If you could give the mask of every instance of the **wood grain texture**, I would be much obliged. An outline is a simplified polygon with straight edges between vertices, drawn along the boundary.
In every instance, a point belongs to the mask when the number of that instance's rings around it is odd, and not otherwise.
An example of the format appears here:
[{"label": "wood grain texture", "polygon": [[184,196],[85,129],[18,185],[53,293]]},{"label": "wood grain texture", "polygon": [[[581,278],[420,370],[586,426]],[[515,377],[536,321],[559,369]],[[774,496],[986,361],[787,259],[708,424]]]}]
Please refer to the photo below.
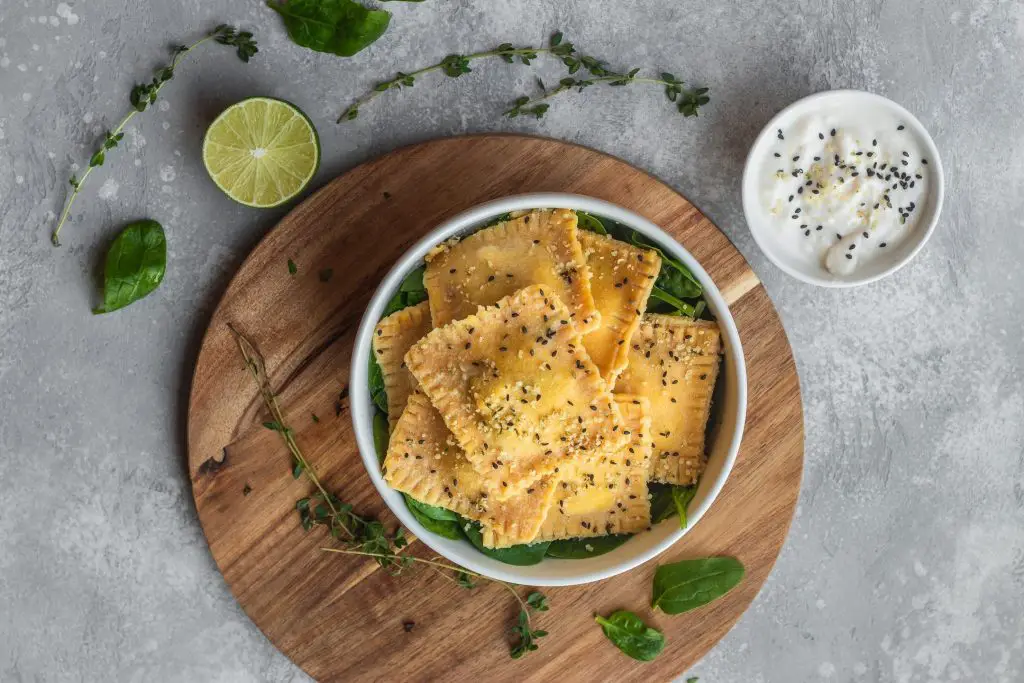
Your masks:
[{"label": "wood grain texture", "polygon": [[[789,344],[773,306],[743,257],[711,222],[672,188],[622,161],[589,149],[552,140],[510,135],[484,135],[444,139],[403,148],[358,167],[333,181],[291,212],[253,251],[229,286],[211,322],[199,354],[189,405],[189,469],[198,513],[215,561],[245,612],[280,650],[321,681],[420,680],[668,680],[688,669],[730,629],[761,588],[783,544],[797,502],[803,461],[803,421],[798,380]],[[588,586],[546,589],[553,609],[538,616],[536,627],[550,630],[539,650],[516,662],[507,656],[508,628],[517,610],[505,589],[490,584],[467,592],[428,570],[416,569],[396,578],[377,570],[375,563],[318,551],[330,540],[318,530],[303,534],[293,504],[310,491],[307,482],[291,478],[289,456],[278,435],[262,427],[264,409],[225,324],[231,321],[258,344],[297,439],[327,484],[362,511],[395,525],[365,473],[354,442],[345,389],[355,328],[379,279],[413,242],[442,221],[478,203],[511,194],[537,191],[575,192],[605,199],[640,213],[672,234],[702,263],[729,301],[743,343],[749,382],[747,426],[737,463],[722,493],[701,522],[664,556],[624,575]],[[746,579],[726,597],[694,612],[672,617],[648,611],[655,564],[683,558],[718,554],[736,555],[747,567]],[[653,663],[634,663],[606,641],[591,615],[620,608],[634,609],[667,634],[667,650]],[[288,257],[299,266],[295,277],[286,271]],[[334,275],[323,283],[318,272],[329,267]],[[412,633],[402,629],[404,619],[417,622]],[[415,554],[429,552],[421,543],[413,543]]]}]

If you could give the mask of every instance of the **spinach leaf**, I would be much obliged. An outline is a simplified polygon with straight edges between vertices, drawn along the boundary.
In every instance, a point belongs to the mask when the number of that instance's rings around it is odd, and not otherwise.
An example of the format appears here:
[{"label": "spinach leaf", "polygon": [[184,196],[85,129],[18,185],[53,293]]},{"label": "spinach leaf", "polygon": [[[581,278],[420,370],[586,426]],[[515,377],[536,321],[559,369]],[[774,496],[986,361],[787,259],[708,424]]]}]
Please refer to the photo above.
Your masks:
[{"label": "spinach leaf", "polygon": [[425,516],[438,521],[452,521],[459,522],[461,519],[458,514],[450,510],[440,507],[427,504],[417,500],[405,494],[407,506],[411,509],[416,509]]},{"label": "spinach leaf", "polygon": [[407,506],[419,523],[429,531],[440,536],[453,540],[458,540],[463,538],[461,522],[457,521],[443,520],[434,519],[423,512],[416,504],[419,502],[407,496],[405,496]]},{"label": "spinach leaf", "polygon": [[628,534],[618,534],[592,538],[559,540],[551,542],[547,552],[548,557],[563,559],[584,559],[605,554],[624,544],[632,536]]},{"label": "spinach leaf", "polygon": [[399,292],[421,292],[425,290],[423,279],[425,271],[425,265],[415,269],[406,276],[399,288]]},{"label": "spinach leaf", "polygon": [[693,318],[695,311],[695,307],[671,295],[656,286],[651,290],[650,297],[670,305],[675,310],[673,311]]},{"label": "spinach leaf", "polygon": [[742,580],[745,570],[742,564],[737,559],[728,557],[714,557],[701,559],[685,560],[657,567],[653,583],[652,608],[660,608],[668,614],[678,614],[686,612],[709,603],[726,594]]},{"label": "spinach leaf", "polygon": [[662,267],[655,285],[678,298],[695,298],[701,296],[703,290],[701,285],[687,268],[679,261],[669,256],[660,248],[647,242],[639,234],[634,231],[630,241],[636,246],[656,251],[662,259]]},{"label": "spinach leaf", "polygon": [[511,220],[511,212],[507,212],[496,216],[483,226],[481,227],[491,227],[500,223],[506,222]]},{"label": "spinach leaf", "polygon": [[577,211],[579,228],[594,232],[601,235],[608,235],[608,232],[601,220],[597,217],[585,212]]},{"label": "spinach leaf", "polygon": [[656,524],[669,518],[676,512],[672,491],[672,485],[659,483],[648,483],[648,489],[652,499],[650,499],[652,524]]},{"label": "spinach leaf", "polygon": [[484,547],[479,523],[463,520],[463,531],[472,544],[483,554],[494,559],[507,564],[522,566],[537,564],[542,561],[552,542],[545,542],[527,545],[525,544],[513,546],[508,548],[494,549]]},{"label": "spinach leaf", "polygon": [[370,10],[352,0],[268,0],[267,5],[281,16],[291,40],[300,46],[313,50],[347,57],[352,56],[376,41],[388,28],[391,14],[382,10]]},{"label": "spinach leaf", "polygon": [[375,450],[380,462],[383,463],[387,452],[389,441],[389,430],[388,419],[385,413],[375,410],[372,423],[374,444]]},{"label": "spinach leaf", "polygon": [[595,621],[600,624],[606,637],[624,653],[634,659],[641,661],[652,661],[661,653],[665,645],[665,637],[659,630],[647,626],[635,613],[623,610],[618,610],[606,618],[599,615],[595,615]]},{"label": "spinach leaf", "polygon": [[697,486],[684,486],[674,485],[671,492],[672,498],[675,508],[679,515],[681,529],[685,529],[688,523],[687,518],[687,507],[694,497],[696,492]]},{"label": "spinach leaf", "polygon": [[166,241],[162,226],[154,220],[143,220],[129,225],[117,236],[107,252],[105,263],[103,304],[92,311],[96,314],[108,313],[126,306],[146,296],[156,289],[162,281],[166,267]]},{"label": "spinach leaf", "polygon": [[371,397],[378,408],[387,415],[388,409],[388,405],[382,370],[379,365],[372,350],[371,349],[369,364],[369,376],[368,381]]}]

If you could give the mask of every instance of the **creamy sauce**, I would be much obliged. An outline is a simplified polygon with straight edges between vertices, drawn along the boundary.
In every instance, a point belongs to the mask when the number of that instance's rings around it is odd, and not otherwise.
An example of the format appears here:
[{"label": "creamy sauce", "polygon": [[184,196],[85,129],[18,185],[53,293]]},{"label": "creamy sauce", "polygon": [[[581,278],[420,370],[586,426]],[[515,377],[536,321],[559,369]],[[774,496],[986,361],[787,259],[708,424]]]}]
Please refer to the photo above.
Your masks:
[{"label": "creamy sauce", "polygon": [[835,275],[849,275],[883,258],[915,231],[929,192],[929,161],[912,131],[890,112],[868,106],[807,114],[777,132],[760,166],[758,203],[767,216],[765,232],[793,262],[823,268]]}]

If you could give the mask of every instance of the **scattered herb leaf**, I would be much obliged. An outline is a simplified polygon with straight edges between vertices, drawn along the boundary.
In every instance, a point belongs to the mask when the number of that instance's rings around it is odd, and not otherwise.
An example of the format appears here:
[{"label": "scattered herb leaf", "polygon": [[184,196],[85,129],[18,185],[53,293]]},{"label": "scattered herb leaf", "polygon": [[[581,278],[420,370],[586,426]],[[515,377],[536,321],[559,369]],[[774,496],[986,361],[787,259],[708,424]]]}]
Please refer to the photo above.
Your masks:
[{"label": "scattered herb leaf", "polygon": [[103,304],[92,311],[96,314],[108,313],[126,306],[146,296],[156,289],[162,281],[166,267],[166,242],[163,228],[156,221],[144,220],[128,225],[115,239],[107,253],[105,262]]},{"label": "scattered herb leaf", "polygon": [[347,57],[352,56],[373,43],[387,30],[391,14],[382,10],[371,10],[352,0],[268,0],[267,5],[281,16],[290,37],[297,45],[316,51]]},{"label": "scattered herb leaf", "polygon": [[106,131],[102,140],[90,159],[88,167],[81,177],[72,174],[70,179],[71,191],[57,224],[51,236],[51,241],[54,246],[60,246],[59,235],[70,214],[71,208],[86,181],[96,167],[103,166],[106,156],[106,152],[118,146],[124,135],[123,131],[127,124],[139,113],[143,112],[156,101],[161,90],[172,78],[181,61],[194,49],[207,42],[213,40],[219,44],[235,47],[237,56],[245,63],[259,51],[252,33],[238,30],[232,26],[221,24],[199,40],[188,46],[178,45],[171,48],[171,59],[169,64],[156,70],[154,77],[150,83],[138,84],[131,91],[129,99],[132,108],[114,129]]},{"label": "scattered herb leaf", "polygon": [[678,614],[686,612],[709,603],[726,594],[742,580],[745,570],[742,564],[737,559],[728,557],[714,557],[699,559],[685,560],[657,567],[653,583],[652,608],[659,608],[668,614]]},{"label": "scattered herb leaf", "polygon": [[661,653],[665,645],[665,637],[660,631],[646,625],[638,615],[625,610],[620,610],[613,613],[606,618],[599,615],[595,615],[595,620],[601,627],[606,637],[624,653],[637,661],[652,661]]},{"label": "scattered herb leaf", "polygon": [[297,272],[297,267],[293,260],[289,258],[287,262],[287,268],[290,275],[295,275]]},{"label": "scattered herb leaf", "polygon": [[311,417],[313,422],[315,423],[319,423],[320,421],[319,417],[314,413],[311,413]]},{"label": "scattered herb leaf", "polygon": [[[413,87],[417,78],[425,74],[438,71],[451,78],[457,78],[472,71],[471,61],[496,57],[509,64],[519,63],[528,66],[541,55],[548,55],[559,59],[565,67],[568,75],[560,80],[556,87],[546,90],[541,82],[541,94],[535,97],[522,96],[514,100],[511,107],[503,113],[510,118],[525,116],[542,118],[551,106],[545,101],[561,93],[573,90],[580,92],[593,85],[625,86],[635,83],[664,86],[667,99],[685,116],[697,116],[700,106],[709,103],[708,88],[683,89],[683,82],[665,71],[658,77],[641,77],[637,68],[618,73],[608,68],[602,60],[579,52],[571,42],[564,41],[562,32],[555,32],[546,47],[516,47],[510,43],[504,43],[493,49],[469,54],[450,54],[438,62],[409,72],[398,71],[391,79],[377,83],[372,90],[351,103],[338,118],[338,122],[354,120],[367,105],[385,92]],[[575,75],[582,71],[586,77]]]},{"label": "scattered herb leaf", "polygon": [[688,524],[687,515],[687,507],[694,497],[697,489],[697,486],[684,486],[674,485],[671,494],[675,508],[679,516],[679,524],[681,529],[686,529]]}]

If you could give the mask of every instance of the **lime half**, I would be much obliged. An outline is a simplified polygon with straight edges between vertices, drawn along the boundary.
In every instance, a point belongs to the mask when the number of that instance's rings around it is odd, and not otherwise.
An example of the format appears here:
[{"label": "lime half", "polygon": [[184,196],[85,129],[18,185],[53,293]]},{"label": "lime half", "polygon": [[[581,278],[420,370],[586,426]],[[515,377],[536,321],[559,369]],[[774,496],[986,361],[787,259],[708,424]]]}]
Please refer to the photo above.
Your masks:
[{"label": "lime half", "polygon": [[295,197],[307,186],[319,167],[320,151],[319,139],[313,124],[305,114],[291,103],[271,98],[258,97],[244,100],[229,107],[216,118],[207,130],[203,145],[203,160],[207,171],[218,187],[234,200],[251,207],[264,208],[277,206]]}]

